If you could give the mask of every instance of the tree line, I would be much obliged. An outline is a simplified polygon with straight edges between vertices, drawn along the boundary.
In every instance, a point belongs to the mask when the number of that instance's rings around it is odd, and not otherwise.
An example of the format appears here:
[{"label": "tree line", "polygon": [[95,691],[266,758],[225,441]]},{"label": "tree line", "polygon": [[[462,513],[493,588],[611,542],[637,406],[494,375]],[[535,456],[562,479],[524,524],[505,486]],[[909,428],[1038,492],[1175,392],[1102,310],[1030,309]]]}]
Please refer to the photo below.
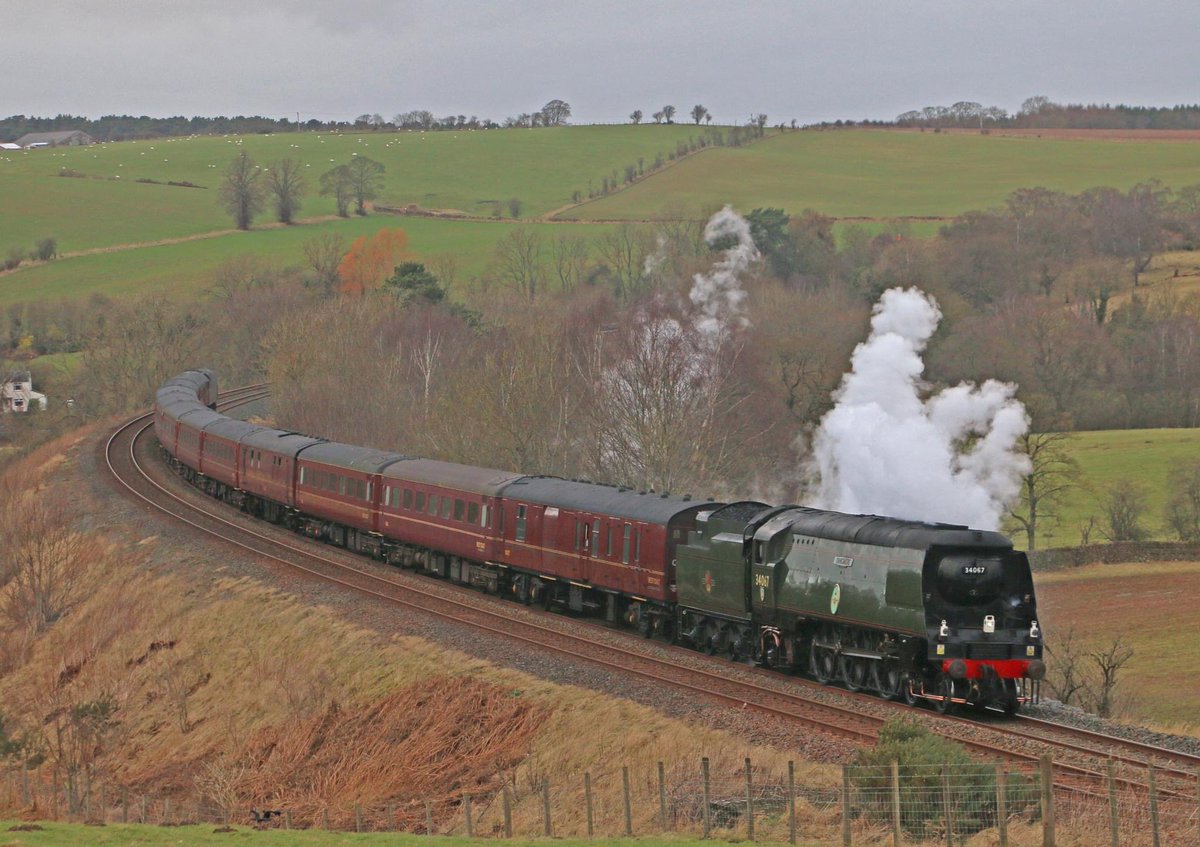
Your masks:
[{"label": "tree line", "polygon": [[1017,113],[1010,115],[1005,109],[995,106],[986,106],[974,101],[958,101],[951,105],[934,105],[904,112],[896,117],[895,124],[904,127],[941,128],[974,128],[1005,127],[1035,129],[1120,129],[1143,130],[1185,130],[1200,129],[1200,105],[1178,105],[1167,107],[1151,107],[1120,104],[1059,104],[1044,95],[1035,95],[1026,99]]}]

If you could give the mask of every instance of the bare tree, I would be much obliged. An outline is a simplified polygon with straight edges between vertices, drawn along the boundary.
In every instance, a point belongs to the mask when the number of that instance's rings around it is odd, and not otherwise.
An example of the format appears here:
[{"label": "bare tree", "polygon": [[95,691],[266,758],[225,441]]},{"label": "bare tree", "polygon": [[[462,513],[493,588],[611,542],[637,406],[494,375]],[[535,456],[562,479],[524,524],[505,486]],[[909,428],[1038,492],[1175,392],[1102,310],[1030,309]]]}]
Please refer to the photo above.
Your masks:
[{"label": "bare tree", "polygon": [[536,231],[527,227],[517,227],[496,244],[493,271],[501,283],[520,292],[530,299],[534,299],[540,289],[544,275],[541,238]]},{"label": "bare tree", "polygon": [[690,113],[696,125],[699,125],[708,113],[707,107],[697,104],[692,109]]},{"label": "bare tree", "polygon": [[1049,669],[1046,682],[1053,696],[1065,705],[1076,703],[1080,694],[1086,692],[1087,684],[1084,667],[1082,661],[1084,657],[1083,648],[1079,643],[1074,629],[1068,629],[1065,633],[1061,633],[1055,638],[1046,641],[1045,650],[1052,657],[1052,661],[1048,662]]},{"label": "bare tree", "polygon": [[630,115],[630,121],[634,124],[639,124],[643,117],[643,112],[639,109],[635,109]]},{"label": "bare tree", "polygon": [[1140,541],[1147,537],[1147,533],[1141,522],[1146,508],[1146,493],[1144,487],[1127,478],[1123,478],[1112,484],[1105,493],[1103,503],[1105,522],[1102,533],[1110,542],[1127,541]]},{"label": "bare tree", "polygon": [[1011,518],[1026,534],[1026,549],[1031,552],[1036,550],[1039,523],[1058,520],[1056,510],[1067,493],[1077,484],[1078,472],[1077,465],[1067,452],[1070,434],[1062,432],[1045,433],[1027,433],[1018,440],[1018,452],[1029,458],[1031,470],[1023,479],[1021,500],[1013,506],[1009,514]]},{"label": "bare tree", "polygon": [[676,109],[673,105],[667,105],[662,108],[661,113],[667,124],[673,123],[673,119]]},{"label": "bare tree", "polygon": [[664,111],[660,110],[653,113],[652,116],[656,124],[660,124],[662,122],[664,115]]},{"label": "bare tree", "polygon": [[382,189],[385,166],[381,163],[364,156],[354,156],[348,166],[351,192],[356,204],[356,213],[361,216],[366,215],[366,203],[376,198]]},{"label": "bare tree", "polygon": [[587,241],[580,237],[561,233],[551,244],[552,258],[555,272],[563,292],[571,290],[582,280],[586,267],[589,252]]},{"label": "bare tree", "polygon": [[1088,652],[1099,675],[1091,690],[1093,706],[1096,713],[1102,717],[1110,717],[1113,713],[1119,672],[1134,656],[1134,649],[1124,642],[1121,636],[1117,636],[1107,647]]},{"label": "bare tree", "polygon": [[347,251],[345,240],[341,234],[330,232],[306,240],[303,245],[304,253],[309,266],[315,273],[319,283],[327,293],[332,293],[339,283],[338,268]]},{"label": "bare tree", "polygon": [[613,276],[616,296],[625,297],[630,295],[639,288],[644,275],[646,258],[650,252],[651,244],[648,234],[643,230],[630,223],[624,223],[597,239],[597,249],[601,260],[605,262]]},{"label": "bare tree", "polygon": [[1181,541],[1190,542],[1200,540],[1200,462],[1191,462],[1171,469],[1168,480],[1168,501],[1165,512],[1166,522]]},{"label": "bare tree", "polygon": [[300,208],[306,185],[300,162],[289,157],[285,157],[271,165],[268,171],[268,185],[273,197],[277,220],[281,223],[291,224]]},{"label": "bare tree", "polygon": [[249,230],[255,216],[263,207],[263,187],[262,180],[263,172],[243,150],[228,167],[222,180],[219,192],[220,202],[233,217],[238,230]]},{"label": "bare tree", "polygon": [[352,176],[348,165],[340,165],[322,174],[320,181],[320,192],[322,196],[332,196],[336,200],[337,214],[341,217],[349,217],[349,205],[354,196]]},{"label": "bare tree", "polygon": [[519,218],[524,204],[518,197],[511,197],[506,203],[511,218],[515,220]]}]

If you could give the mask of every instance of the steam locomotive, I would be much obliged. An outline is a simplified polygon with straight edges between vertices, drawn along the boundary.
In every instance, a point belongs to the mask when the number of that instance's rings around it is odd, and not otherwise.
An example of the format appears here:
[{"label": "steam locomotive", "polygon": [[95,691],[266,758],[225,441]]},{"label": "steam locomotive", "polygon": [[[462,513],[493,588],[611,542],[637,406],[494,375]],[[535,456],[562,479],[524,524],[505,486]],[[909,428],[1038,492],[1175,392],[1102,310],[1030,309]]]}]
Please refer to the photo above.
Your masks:
[{"label": "steam locomotive", "polygon": [[170,380],[156,393],[154,431],[171,464],[191,483],[253,515],[394,565],[414,569],[521,601],[595,616],[729,657],[908,702],[928,701],[943,713],[964,705],[999,707],[1009,714],[1034,698],[1045,669],[1029,562],[1003,535],[968,528],[744,501],[727,504],[600,484],[461,465],[354,446],[231,419],[214,411],[218,385],[212,371],[192,369]]}]

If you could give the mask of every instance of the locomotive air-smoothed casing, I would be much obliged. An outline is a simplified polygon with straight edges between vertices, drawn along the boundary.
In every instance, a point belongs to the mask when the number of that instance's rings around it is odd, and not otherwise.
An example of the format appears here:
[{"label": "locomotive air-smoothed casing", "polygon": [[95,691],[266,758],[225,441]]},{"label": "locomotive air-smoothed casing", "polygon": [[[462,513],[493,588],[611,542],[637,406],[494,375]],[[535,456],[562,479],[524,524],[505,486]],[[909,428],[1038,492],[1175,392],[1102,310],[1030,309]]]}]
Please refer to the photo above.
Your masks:
[{"label": "locomotive air-smoothed casing", "polygon": [[926,551],[901,547],[882,547],[863,543],[810,536],[796,531],[792,525],[793,513],[786,513],[765,524],[756,534],[753,550],[752,602],[757,617],[771,623],[793,620],[797,617],[823,618],[843,623],[920,636],[925,635],[926,619],[922,597],[922,573]]}]

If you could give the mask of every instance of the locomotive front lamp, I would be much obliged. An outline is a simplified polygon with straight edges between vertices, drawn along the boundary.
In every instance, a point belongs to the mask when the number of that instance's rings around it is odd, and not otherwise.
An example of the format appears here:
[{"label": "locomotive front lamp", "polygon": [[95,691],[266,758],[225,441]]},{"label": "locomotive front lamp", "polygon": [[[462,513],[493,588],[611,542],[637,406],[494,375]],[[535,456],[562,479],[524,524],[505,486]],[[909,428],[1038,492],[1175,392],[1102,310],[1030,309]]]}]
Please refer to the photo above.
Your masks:
[{"label": "locomotive front lamp", "polygon": [[985,633],[994,633],[996,624],[994,615],[988,615],[984,617],[982,631]]},{"label": "locomotive front lamp", "polygon": [[1040,629],[1037,621],[1033,621],[1030,628],[1029,635],[1030,639],[1036,639],[1040,637]]},{"label": "locomotive front lamp", "polygon": [[943,639],[949,637],[949,628],[948,624],[946,620],[942,620],[939,630],[939,638]]}]

